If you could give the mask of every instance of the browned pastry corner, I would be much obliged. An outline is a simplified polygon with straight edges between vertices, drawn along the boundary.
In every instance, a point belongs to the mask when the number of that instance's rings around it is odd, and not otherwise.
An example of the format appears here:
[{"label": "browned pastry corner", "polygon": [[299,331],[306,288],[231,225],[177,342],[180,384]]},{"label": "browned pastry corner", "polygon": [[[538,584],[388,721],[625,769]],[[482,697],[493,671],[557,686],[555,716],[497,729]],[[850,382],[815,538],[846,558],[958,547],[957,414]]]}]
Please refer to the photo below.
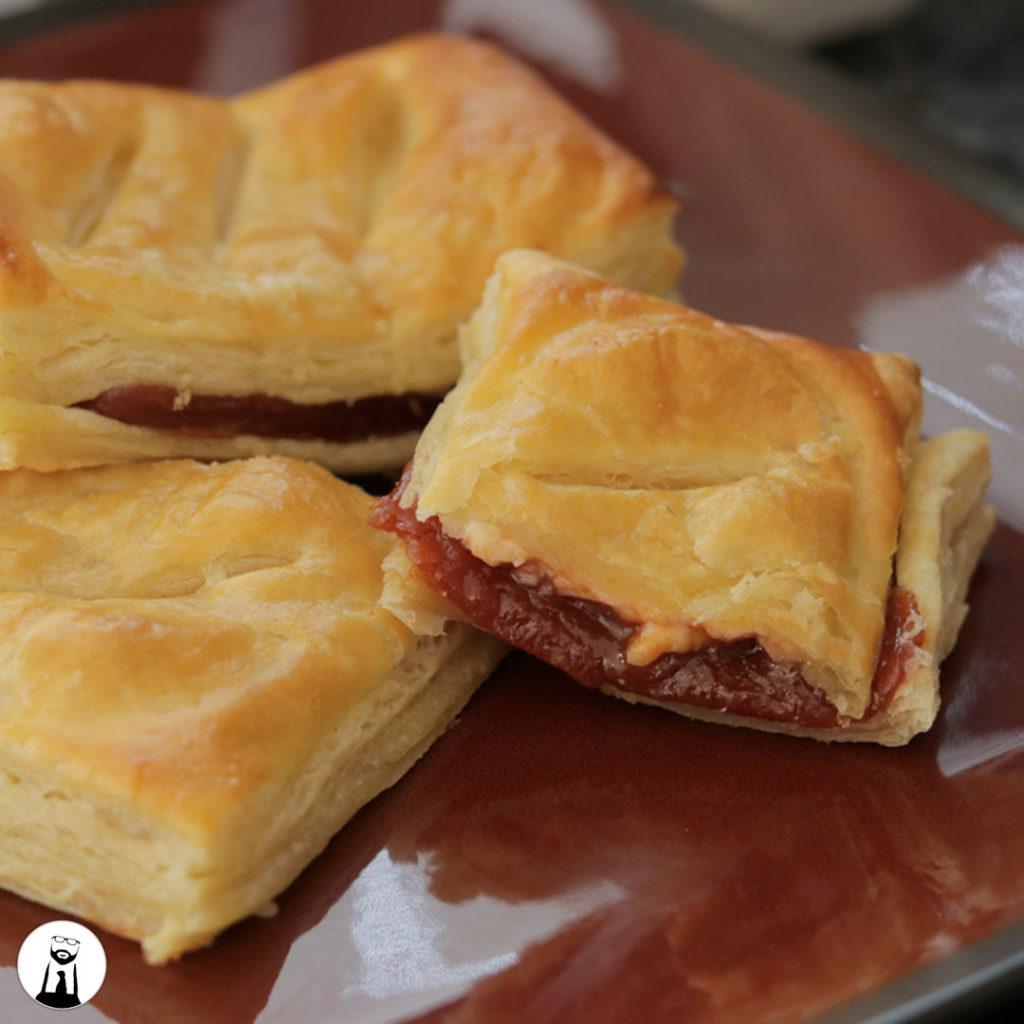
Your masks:
[{"label": "browned pastry corner", "polygon": [[530,71],[492,46],[455,37],[423,35],[338,59],[229,101],[157,88],[96,82],[0,82],[0,468],[57,469],[154,457],[225,458],[271,452],[307,457],[339,471],[356,472],[401,466],[439,398],[459,376],[456,328],[475,307],[498,254],[524,244],[551,252],[641,289],[665,294],[678,276],[680,254],[670,235],[675,204],[640,164],[586,121]]},{"label": "browned pastry corner", "polygon": [[985,436],[961,430],[921,443],[918,438],[921,398],[917,368],[904,356],[845,350],[778,333],[737,327],[622,287],[537,252],[518,251],[503,256],[463,337],[465,374],[426,429],[401,485],[376,513],[375,523],[404,537],[405,552],[391,556],[386,601],[413,628],[429,634],[449,615],[458,614],[564,669],[587,686],[705,719],[815,737],[901,744],[933,722],[938,706],[938,665],[952,646],[964,614],[966,586],[995,518],[981,500],[990,470]]},{"label": "browned pastry corner", "polygon": [[260,910],[295,877],[358,808],[400,777],[445,728],[505,649],[498,641],[457,622],[429,638],[418,637],[380,606],[383,559],[395,544],[365,523],[372,498],[311,464],[274,456],[211,466],[179,460],[44,473],[22,469],[0,474],[0,819],[0,886],[140,941],[148,961],[161,962],[206,943],[233,922]]}]

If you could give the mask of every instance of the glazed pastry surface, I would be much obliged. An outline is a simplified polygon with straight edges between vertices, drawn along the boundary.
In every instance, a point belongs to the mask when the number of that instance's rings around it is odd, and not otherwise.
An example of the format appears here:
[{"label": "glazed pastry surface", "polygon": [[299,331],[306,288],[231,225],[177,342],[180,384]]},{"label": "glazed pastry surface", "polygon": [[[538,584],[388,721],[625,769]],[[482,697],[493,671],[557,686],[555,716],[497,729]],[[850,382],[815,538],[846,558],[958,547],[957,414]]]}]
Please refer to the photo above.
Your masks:
[{"label": "glazed pastry surface", "polygon": [[194,395],[268,395],[309,404],[446,389],[459,375],[456,328],[474,307],[497,255],[523,244],[554,252],[645,290],[665,293],[675,282],[681,256],[669,233],[675,204],[640,164],[583,119],[526,68],[487,44],[429,34],[344,57],[229,101],[141,86],[88,82],[0,84],[0,198],[4,249],[0,277],[0,465],[48,468],[185,454],[206,458],[274,451],[311,456],[347,471],[402,463],[416,434],[359,445],[182,435],[123,424],[75,407],[119,386],[154,385],[176,389],[182,406]]},{"label": "glazed pastry surface", "polygon": [[[978,516],[966,554],[932,590],[961,594],[991,525],[991,511],[979,511],[987,470],[987,446],[979,434],[940,444],[931,469],[907,476],[917,457],[920,393],[917,368],[905,357],[843,350],[769,331],[739,328],[625,288],[534,251],[504,255],[462,337],[466,372],[422,436],[402,503],[422,520],[436,516],[444,531],[489,565],[515,565],[519,579],[554,586],[560,595],[599,602],[636,627],[625,656],[631,665],[648,665],[661,656],[753,637],[777,663],[799,665],[804,679],[824,693],[846,723],[862,719],[870,704],[901,528],[912,538],[937,517],[961,523]],[[925,606],[927,584],[910,568],[938,552],[930,539],[903,561]],[[918,661],[941,658],[932,633],[948,615],[940,611],[921,642]],[[955,510],[946,499],[953,478],[962,485]],[[393,572],[388,593],[402,592],[401,578]],[[937,679],[933,664],[927,686],[931,703]],[[884,733],[884,715],[871,730]]]},{"label": "glazed pastry surface", "polygon": [[44,474],[24,469],[0,475],[0,801],[13,832],[0,842],[0,884],[143,941],[147,957],[158,962],[208,941],[227,924],[257,910],[288,884],[357,808],[396,779],[446,725],[494,664],[502,647],[459,623],[424,641],[380,607],[382,560],[394,546],[387,536],[366,526],[370,496],[312,465],[282,458],[261,458],[210,467],[182,460]]}]

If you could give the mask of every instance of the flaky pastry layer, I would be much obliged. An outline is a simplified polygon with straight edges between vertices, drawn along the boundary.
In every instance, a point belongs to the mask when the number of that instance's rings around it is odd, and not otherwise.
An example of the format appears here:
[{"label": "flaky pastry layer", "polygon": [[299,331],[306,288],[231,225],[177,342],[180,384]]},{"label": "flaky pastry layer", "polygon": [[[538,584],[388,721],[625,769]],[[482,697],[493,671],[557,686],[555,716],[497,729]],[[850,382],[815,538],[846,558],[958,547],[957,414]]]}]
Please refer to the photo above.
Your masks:
[{"label": "flaky pastry layer", "polygon": [[429,34],[348,56],[228,101],[162,89],[95,82],[0,82],[0,433],[7,435],[0,466],[69,466],[155,456],[229,457],[269,450],[319,457],[337,469],[362,470],[368,462],[395,466],[410,452],[410,439],[368,455],[355,446],[205,438],[128,427],[70,407],[123,385],[162,385],[187,395],[273,395],[304,404],[445,389],[459,375],[456,328],[474,307],[497,255],[520,244],[548,250],[648,291],[664,293],[676,279],[681,256],[669,233],[675,204],[640,164],[577,114],[530,71],[488,44]]},{"label": "flaky pastry layer", "polygon": [[[629,664],[645,666],[663,655],[753,638],[779,664],[798,665],[805,680],[826,695],[844,723],[857,722],[868,711],[899,543],[900,580],[906,577],[928,628],[911,674],[888,713],[896,717],[919,685],[928,691],[927,708],[914,722],[935,716],[937,666],[957,628],[951,624],[992,519],[980,502],[987,474],[987,447],[982,435],[956,435],[917,453],[920,401],[917,368],[905,357],[843,350],[772,332],[739,328],[626,289],[537,252],[513,252],[500,259],[481,305],[462,334],[466,372],[422,436],[402,503],[421,520],[436,517],[444,531],[489,565],[511,565],[564,596],[598,602],[636,626],[626,654]],[[964,525],[964,554],[952,558],[944,579],[922,580],[922,566],[936,557],[935,529],[920,525],[937,519]],[[402,596],[413,576],[404,564],[391,572],[386,593],[391,607],[418,625]],[[885,736],[886,715],[875,715],[870,737]],[[959,594],[936,613],[936,593]],[[962,482],[951,505],[946,502],[952,480]],[[436,613],[419,613],[420,622],[436,622]],[[934,663],[925,675],[914,674],[928,660]]]},{"label": "flaky pastry layer", "polygon": [[697,719],[731,725],[740,725],[827,741],[863,741],[898,747],[932,726],[940,706],[939,666],[952,649],[967,612],[966,595],[970,579],[995,524],[994,510],[982,502],[990,471],[987,436],[974,431],[955,430],[921,443],[915,451],[901,524],[894,582],[914,595],[920,618],[910,625],[917,642],[903,682],[885,712],[862,721],[847,721],[840,728],[820,729],[739,717],[731,714],[662,701],[654,701],[608,686],[603,691],[634,703],[651,703]]},{"label": "flaky pastry layer", "polygon": [[0,806],[7,827],[0,841],[0,885],[141,941],[148,959],[158,963],[209,941],[227,925],[260,909],[289,883],[360,806],[398,778],[440,733],[501,655],[502,645],[456,622],[429,639],[417,637],[381,607],[382,561],[393,545],[365,524],[371,498],[315,466],[277,457],[214,466],[178,461],[43,474],[23,469],[0,476]]}]

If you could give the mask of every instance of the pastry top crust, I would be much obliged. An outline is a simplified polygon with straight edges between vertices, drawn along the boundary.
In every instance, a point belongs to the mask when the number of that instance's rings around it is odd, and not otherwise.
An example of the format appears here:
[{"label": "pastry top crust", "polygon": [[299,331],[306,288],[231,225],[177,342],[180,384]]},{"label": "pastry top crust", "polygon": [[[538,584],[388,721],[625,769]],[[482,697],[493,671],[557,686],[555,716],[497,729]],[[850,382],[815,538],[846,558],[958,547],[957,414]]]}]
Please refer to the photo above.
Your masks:
[{"label": "pastry top crust", "polygon": [[0,391],[16,399],[67,406],[121,384],[156,383],[213,394],[273,393],[307,404],[374,393],[430,390],[448,386],[458,374],[455,328],[475,306],[497,254],[522,244],[548,250],[644,289],[664,293],[675,281],[681,257],[669,234],[675,204],[638,162],[583,119],[527,69],[486,43],[428,34],[344,57],[229,101],[144,86],[77,81],[55,84],[8,80],[0,84]]},{"label": "pastry top crust", "polygon": [[406,627],[380,607],[382,560],[392,548],[391,539],[365,524],[371,497],[315,466],[283,458],[259,458],[213,466],[178,460],[48,474],[19,470],[0,475],[0,739],[6,764],[48,769],[75,792],[89,791],[126,804],[173,830],[190,835],[239,828],[238,816],[258,806],[279,807],[328,733],[345,728],[345,712],[372,693],[418,643]]},{"label": "pastry top crust", "polygon": [[730,326],[683,307],[632,292],[539,253],[519,250],[500,259],[481,306],[463,332],[465,374],[422,435],[403,504],[416,503],[418,517],[438,516],[443,528],[489,564],[513,563],[527,579],[548,579],[564,594],[597,600],[615,608],[625,620],[643,624],[628,652],[629,661],[644,665],[662,654],[755,635],[775,660],[801,662],[806,679],[823,689],[843,715],[860,717],[869,698],[884,621],[904,494],[903,474],[918,433],[920,402],[917,368],[905,357],[835,349],[800,338]]}]

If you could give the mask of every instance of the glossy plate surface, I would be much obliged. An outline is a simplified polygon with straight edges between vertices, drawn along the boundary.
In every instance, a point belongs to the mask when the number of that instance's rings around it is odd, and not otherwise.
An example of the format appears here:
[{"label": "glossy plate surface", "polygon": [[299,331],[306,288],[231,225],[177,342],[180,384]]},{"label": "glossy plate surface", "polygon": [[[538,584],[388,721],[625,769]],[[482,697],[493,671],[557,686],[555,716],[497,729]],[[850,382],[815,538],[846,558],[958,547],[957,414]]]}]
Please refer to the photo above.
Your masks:
[{"label": "glossy plate surface", "polygon": [[[75,1021],[346,1024],[422,1019],[438,1022],[793,1022],[835,1011],[844,1022],[892,1020],[882,1003],[845,1003],[901,977],[925,979],[904,999],[951,1005],[950,986],[1008,966],[1024,943],[1024,744],[1024,244],[1008,227],[683,38],[620,9],[573,0],[516,4],[470,0],[346,4],[325,0],[224,0],[152,8],[22,42],[0,51],[0,74],[46,78],[81,76],[143,80],[227,93],[267,82],[301,66],[415,30],[436,26],[485,34],[528,58],[559,90],[654,166],[684,200],[678,229],[691,261],[681,286],[690,304],[727,319],[789,330],[833,342],[907,351],[924,367],[928,433],[964,424],[990,432],[996,468],[991,495],[1001,520],[974,581],[971,616],[943,673],[944,712],[931,733],[898,750],[826,745],[695,723],[591,694],[529,658],[513,656],[479,692],[456,724],[402,782],[368,806],[280,899],[276,918],[244,921],[206,950],[160,970],[146,967],[134,944],[103,934],[110,963],[105,986]],[[21,940],[55,912],[0,892],[0,1015],[11,1024],[50,1019],[22,993],[13,967]]]}]

